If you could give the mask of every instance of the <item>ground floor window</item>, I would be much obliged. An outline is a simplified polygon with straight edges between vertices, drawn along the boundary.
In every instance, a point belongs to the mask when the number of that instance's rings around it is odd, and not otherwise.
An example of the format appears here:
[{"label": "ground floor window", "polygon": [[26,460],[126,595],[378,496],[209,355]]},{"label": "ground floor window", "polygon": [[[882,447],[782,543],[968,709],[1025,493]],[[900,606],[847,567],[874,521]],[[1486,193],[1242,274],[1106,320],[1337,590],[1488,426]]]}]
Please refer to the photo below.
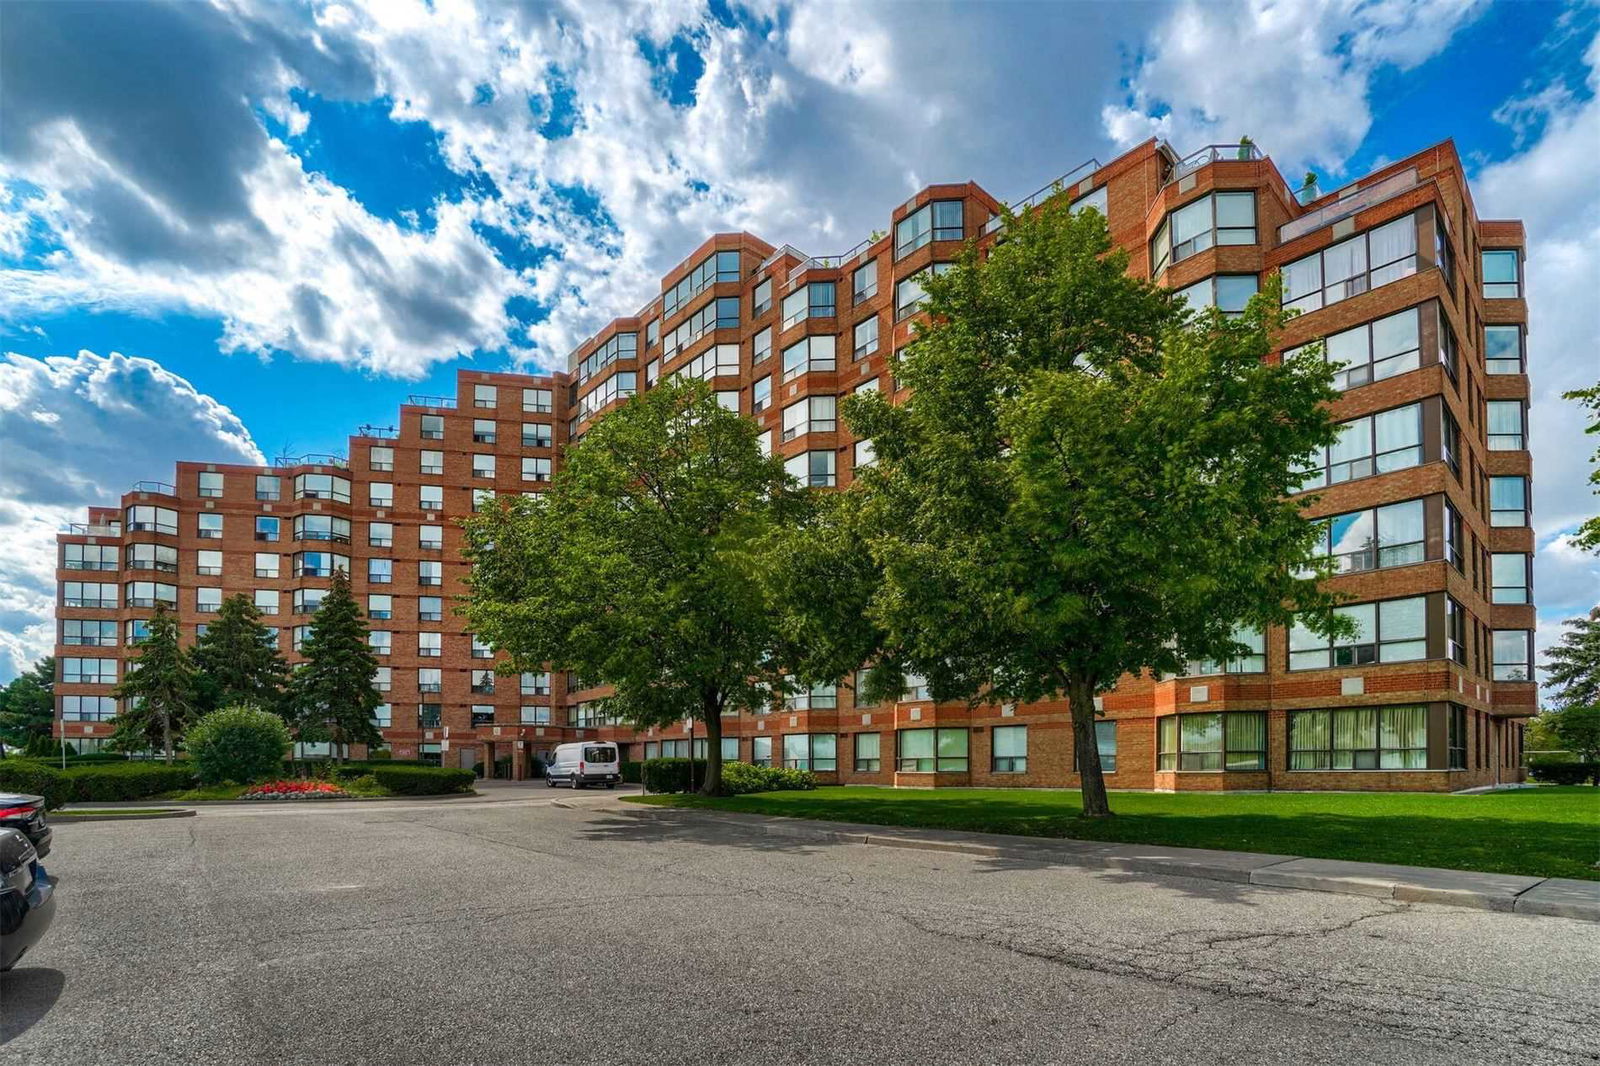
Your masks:
[{"label": "ground floor window", "polygon": [[854,769],[858,772],[878,772],[881,767],[881,733],[861,733],[854,736]]},{"label": "ground floor window", "polygon": [[1201,771],[1220,771],[1260,770],[1266,767],[1266,716],[1264,712],[1221,712],[1198,714],[1181,714],[1158,719],[1158,770]]},{"label": "ground floor window", "polygon": [[[1097,748],[1103,774],[1111,774],[1116,772],[1117,745],[1117,723],[1113,721],[1096,721],[1094,725]],[[1074,742],[1074,771],[1079,773],[1079,762]]]},{"label": "ground floor window", "polygon": [[660,758],[660,746],[659,742],[646,742],[644,745],[644,757],[646,760]]},{"label": "ground floor window", "polygon": [[752,738],[752,755],[751,759],[752,765],[761,766],[771,766],[773,761],[772,750],[772,736],[757,736]]},{"label": "ground floor window", "polygon": [[829,772],[837,770],[837,737],[833,734],[790,734],[783,737],[783,764],[786,768]]},{"label": "ground floor window", "polygon": [[662,740],[661,745],[661,758],[687,758],[690,754],[690,747],[688,739]]},{"label": "ground floor window", "polygon": [[902,730],[898,732],[899,772],[964,772],[969,769],[968,750],[968,733],[966,729],[923,728]]},{"label": "ground floor window", "polygon": [[1449,705],[1447,758],[1449,769],[1467,769],[1467,733],[1466,708],[1458,705]]},{"label": "ground floor window", "polygon": [[94,754],[116,750],[111,746],[111,737],[99,738],[77,737],[79,738],[71,738],[66,741],[70,746],[69,751],[74,751],[78,754]]},{"label": "ground floor window", "polygon": [[739,758],[739,739],[735,737],[723,737],[720,741],[720,747],[721,759],[725,762],[737,762]]},{"label": "ground floor window", "polygon": [[996,726],[992,730],[992,771],[996,773],[1025,773],[1027,769],[1027,726]]},{"label": "ground floor window", "polygon": [[440,766],[442,761],[442,748],[440,743],[423,743],[418,745],[418,760],[423,764],[435,766]]},{"label": "ground floor window", "polygon": [[[1425,769],[1427,765],[1427,709],[1425,705],[1372,708],[1357,708],[1292,712],[1289,717],[1289,770]],[[1465,722],[1460,723],[1464,742]],[[1465,753],[1463,743],[1462,762],[1464,767]]]}]

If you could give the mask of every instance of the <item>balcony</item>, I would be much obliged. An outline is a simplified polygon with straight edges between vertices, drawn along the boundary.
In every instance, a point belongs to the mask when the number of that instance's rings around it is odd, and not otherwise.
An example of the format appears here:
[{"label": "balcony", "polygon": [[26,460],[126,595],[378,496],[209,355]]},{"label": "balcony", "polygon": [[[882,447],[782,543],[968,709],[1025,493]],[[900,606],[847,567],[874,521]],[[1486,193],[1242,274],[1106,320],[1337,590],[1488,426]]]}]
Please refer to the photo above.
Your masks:
[{"label": "balcony", "polygon": [[[1020,200],[1006,203],[1013,215],[1036,206],[1048,199],[1063,192],[1071,185],[1091,175],[1101,167],[1097,158],[1090,158]],[[1003,223],[1004,215],[996,215],[988,219],[981,232],[984,236],[999,230]]]},{"label": "balcony", "polygon": [[1351,190],[1332,203],[1282,225],[1278,230],[1278,243],[1286,243],[1406,192],[1418,184],[1417,171],[1411,168],[1367,187]]},{"label": "balcony", "polygon": [[1222,161],[1259,161],[1266,158],[1257,146],[1248,142],[1207,145],[1176,161],[1163,185],[1170,185],[1211,164]]},{"label": "balcony", "polygon": [[130,491],[136,493],[155,494],[173,496],[177,495],[176,487],[172,484],[156,481],[136,481]]},{"label": "balcony", "polygon": [[274,467],[319,466],[330,466],[348,470],[349,464],[347,457],[332,453],[308,453],[300,456],[279,456],[274,458],[272,463]]}]

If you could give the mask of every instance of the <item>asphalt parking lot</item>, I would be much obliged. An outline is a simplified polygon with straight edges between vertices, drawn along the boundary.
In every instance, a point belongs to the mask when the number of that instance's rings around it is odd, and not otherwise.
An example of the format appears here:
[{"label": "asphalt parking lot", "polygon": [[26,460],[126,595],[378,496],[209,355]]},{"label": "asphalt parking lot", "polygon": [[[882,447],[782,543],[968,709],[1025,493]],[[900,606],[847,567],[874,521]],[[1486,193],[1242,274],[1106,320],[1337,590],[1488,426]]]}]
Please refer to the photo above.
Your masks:
[{"label": "asphalt parking lot", "polygon": [[688,811],[644,811],[605,795],[537,792],[513,800],[209,809],[183,820],[60,825],[49,867],[62,878],[56,928],[0,986],[0,1063],[1017,1063],[1571,1063],[1600,1061],[1600,926],[1574,921],[889,848],[806,842]]}]

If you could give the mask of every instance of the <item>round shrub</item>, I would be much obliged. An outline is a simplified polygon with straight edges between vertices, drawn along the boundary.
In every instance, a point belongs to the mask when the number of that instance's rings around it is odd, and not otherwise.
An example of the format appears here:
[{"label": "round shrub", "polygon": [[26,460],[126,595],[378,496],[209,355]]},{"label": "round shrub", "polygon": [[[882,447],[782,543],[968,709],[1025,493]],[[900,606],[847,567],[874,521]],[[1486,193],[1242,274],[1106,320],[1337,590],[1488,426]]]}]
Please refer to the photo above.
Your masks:
[{"label": "round shrub", "polygon": [[223,708],[206,715],[188,729],[185,735],[185,745],[194,768],[203,784],[215,784],[229,781],[246,784],[278,774],[293,741],[286,726],[277,715],[247,705]]}]

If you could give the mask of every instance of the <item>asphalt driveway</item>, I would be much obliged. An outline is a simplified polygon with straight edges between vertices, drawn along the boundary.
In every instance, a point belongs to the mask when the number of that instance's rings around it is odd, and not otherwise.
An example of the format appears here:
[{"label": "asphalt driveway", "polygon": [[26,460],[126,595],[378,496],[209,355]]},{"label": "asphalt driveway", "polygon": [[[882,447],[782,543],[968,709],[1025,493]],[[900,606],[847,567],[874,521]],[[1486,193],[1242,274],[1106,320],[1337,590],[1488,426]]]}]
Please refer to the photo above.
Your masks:
[{"label": "asphalt driveway", "polygon": [[273,808],[211,807],[186,820],[60,825],[49,867],[63,877],[56,928],[24,965],[0,979],[0,1063],[1016,1063],[1455,1063],[1600,1061],[1600,927],[1592,923],[929,852],[802,841],[684,811],[643,811],[606,794],[537,791],[478,800]]}]

